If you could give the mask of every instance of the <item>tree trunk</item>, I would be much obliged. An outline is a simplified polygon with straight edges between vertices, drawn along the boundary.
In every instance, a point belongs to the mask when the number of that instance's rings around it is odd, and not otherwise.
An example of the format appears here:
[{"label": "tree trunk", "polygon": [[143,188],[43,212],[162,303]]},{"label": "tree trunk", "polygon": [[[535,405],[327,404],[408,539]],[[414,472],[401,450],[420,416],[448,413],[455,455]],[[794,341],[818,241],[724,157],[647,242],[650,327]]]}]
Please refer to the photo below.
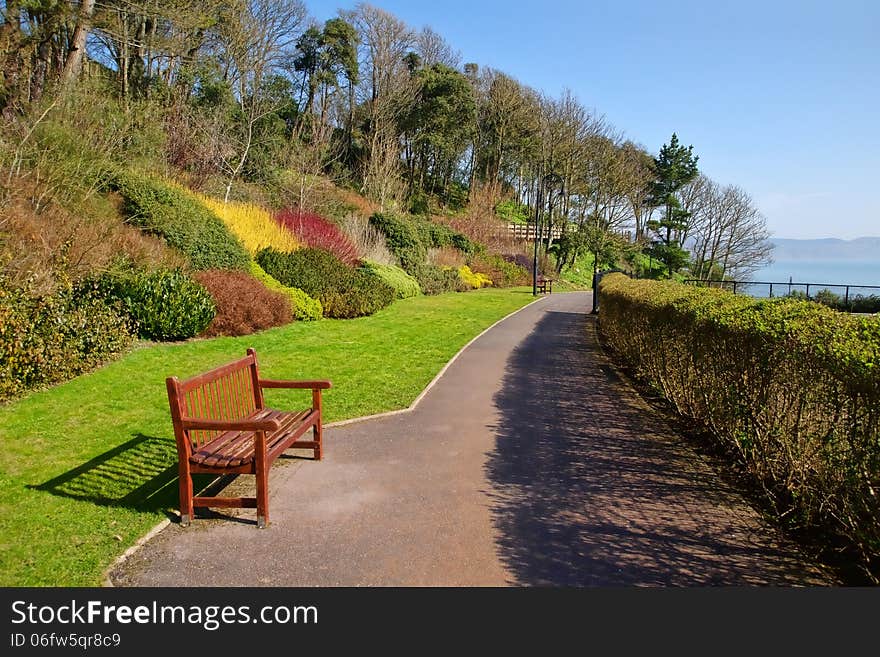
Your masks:
[{"label": "tree trunk", "polygon": [[73,35],[71,48],[67,56],[61,76],[61,83],[64,88],[68,88],[78,77],[81,71],[86,42],[90,28],[91,20],[94,14],[95,0],[82,0],[78,19]]}]

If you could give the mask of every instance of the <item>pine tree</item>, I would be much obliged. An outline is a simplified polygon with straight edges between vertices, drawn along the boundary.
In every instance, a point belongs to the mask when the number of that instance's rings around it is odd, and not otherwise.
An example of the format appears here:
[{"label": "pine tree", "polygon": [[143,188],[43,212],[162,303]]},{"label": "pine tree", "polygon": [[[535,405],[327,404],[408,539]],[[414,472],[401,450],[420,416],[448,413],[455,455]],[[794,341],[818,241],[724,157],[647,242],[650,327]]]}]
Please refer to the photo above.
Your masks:
[{"label": "pine tree", "polygon": [[649,221],[648,226],[659,238],[651,248],[651,255],[664,262],[667,268],[667,274],[670,278],[673,272],[687,264],[690,256],[680,243],[680,235],[685,231],[690,213],[683,209],[677,195],[679,190],[698,175],[697,162],[699,158],[693,154],[693,146],[684,146],[680,144],[677,136],[674,132],[668,144],[664,144],[653,163],[655,179],[651,183],[650,194],[645,203],[651,207],[662,207],[664,211],[662,219]]}]

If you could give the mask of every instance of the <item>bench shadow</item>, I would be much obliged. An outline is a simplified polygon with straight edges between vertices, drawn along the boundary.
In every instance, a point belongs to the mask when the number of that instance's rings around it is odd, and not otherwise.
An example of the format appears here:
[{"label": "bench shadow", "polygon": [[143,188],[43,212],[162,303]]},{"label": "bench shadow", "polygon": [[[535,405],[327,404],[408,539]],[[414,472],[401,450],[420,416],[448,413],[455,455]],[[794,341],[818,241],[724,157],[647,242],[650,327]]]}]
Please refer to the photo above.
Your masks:
[{"label": "bench shadow", "polygon": [[[59,496],[104,506],[125,508],[140,511],[163,511],[169,518],[177,519],[176,509],[178,502],[177,453],[174,441],[136,432],[129,440],[52,479],[28,488]],[[194,485],[198,488],[212,487],[221,484],[216,477],[206,475],[194,479]]]},{"label": "bench shadow", "polygon": [[694,467],[696,456],[661,420],[636,401],[634,394],[605,363],[595,343],[592,323],[596,318],[580,312],[547,312],[534,330],[509,357],[502,386],[493,399],[500,418],[495,430],[497,443],[485,466],[486,478],[493,484],[489,494],[499,556],[513,575],[512,584],[528,586],[665,586],[825,584],[824,580],[773,539],[774,535],[743,508],[745,503],[706,467]]}]

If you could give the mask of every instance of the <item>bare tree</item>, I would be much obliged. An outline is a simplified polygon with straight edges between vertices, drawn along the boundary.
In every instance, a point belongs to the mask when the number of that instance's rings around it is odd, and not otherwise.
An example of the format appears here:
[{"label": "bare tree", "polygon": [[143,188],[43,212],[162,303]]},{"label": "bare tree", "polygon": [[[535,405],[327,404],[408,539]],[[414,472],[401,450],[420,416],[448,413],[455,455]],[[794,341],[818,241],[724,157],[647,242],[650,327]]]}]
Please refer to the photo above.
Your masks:
[{"label": "bare tree", "polygon": [[289,59],[307,16],[305,7],[301,0],[248,0],[238,4],[232,20],[224,22],[220,37],[228,64],[228,71],[242,115],[240,129],[235,139],[237,147],[233,156],[222,158],[222,165],[227,177],[225,200],[229,198],[232,186],[244,167],[253,144],[255,126],[261,119],[277,109],[261,88],[266,78],[275,71],[280,71]]},{"label": "bare tree", "polygon": [[731,186],[722,187],[702,175],[683,190],[683,197],[688,199],[692,209],[690,246],[693,258],[693,274],[696,278],[720,280],[747,277],[757,269],[772,261],[772,244],[768,241],[769,233],[766,227],[766,220],[747,193],[739,187]]},{"label": "bare tree", "polygon": [[414,49],[421,59],[422,65],[427,67],[437,64],[442,64],[454,69],[458,69],[461,63],[461,54],[450,45],[443,36],[426,26],[415,37]]}]

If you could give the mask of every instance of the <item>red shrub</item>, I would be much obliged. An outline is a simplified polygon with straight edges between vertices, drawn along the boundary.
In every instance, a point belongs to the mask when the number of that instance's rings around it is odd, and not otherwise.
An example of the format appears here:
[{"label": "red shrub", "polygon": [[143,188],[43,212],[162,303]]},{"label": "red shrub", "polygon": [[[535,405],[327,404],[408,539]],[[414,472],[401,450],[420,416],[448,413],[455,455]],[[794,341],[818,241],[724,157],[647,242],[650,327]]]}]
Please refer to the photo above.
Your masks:
[{"label": "red shrub", "polygon": [[208,290],[216,305],[217,314],[208,327],[201,335],[210,337],[223,335],[228,336],[238,336],[293,322],[290,300],[285,295],[268,290],[264,285],[244,272],[214,269],[194,273],[193,277]]},{"label": "red shrub", "polygon": [[333,223],[317,214],[299,209],[284,209],[276,214],[275,218],[278,223],[293,232],[299,240],[309,247],[323,249],[332,253],[340,260],[348,265],[355,265],[358,261],[358,252],[351,240]]}]

